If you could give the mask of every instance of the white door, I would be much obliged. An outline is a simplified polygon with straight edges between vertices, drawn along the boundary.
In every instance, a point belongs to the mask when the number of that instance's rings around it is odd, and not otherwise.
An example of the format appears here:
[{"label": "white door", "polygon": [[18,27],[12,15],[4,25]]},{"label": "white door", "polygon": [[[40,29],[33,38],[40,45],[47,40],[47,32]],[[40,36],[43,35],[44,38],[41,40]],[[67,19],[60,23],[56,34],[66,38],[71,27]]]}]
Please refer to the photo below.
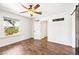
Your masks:
[{"label": "white door", "polygon": [[40,21],[36,20],[34,22],[34,39],[40,39],[41,37],[41,33],[40,30],[41,32],[40,27]]}]

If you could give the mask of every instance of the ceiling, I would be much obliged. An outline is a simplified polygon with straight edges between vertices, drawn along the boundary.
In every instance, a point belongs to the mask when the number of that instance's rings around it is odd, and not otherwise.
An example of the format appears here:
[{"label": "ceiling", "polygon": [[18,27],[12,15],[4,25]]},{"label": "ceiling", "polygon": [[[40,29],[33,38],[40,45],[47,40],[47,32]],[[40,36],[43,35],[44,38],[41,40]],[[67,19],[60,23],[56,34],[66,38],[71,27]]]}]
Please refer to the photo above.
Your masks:
[{"label": "ceiling", "polygon": [[[71,11],[72,10],[74,5],[76,4],[73,3],[40,3],[40,10],[42,11],[42,15],[36,15],[32,17],[42,17],[50,16],[50,15],[64,12]],[[21,3],[10,3],[12,4],[8,3],[0,3],[0,9],[3,9],[8,11],[11,12],[21,15],[27,17],[31,17],[28,13],[19,13],[25,10],[24,9],[20,4]],[[27,6],[32,3],[27,3],[23,5]]]}]

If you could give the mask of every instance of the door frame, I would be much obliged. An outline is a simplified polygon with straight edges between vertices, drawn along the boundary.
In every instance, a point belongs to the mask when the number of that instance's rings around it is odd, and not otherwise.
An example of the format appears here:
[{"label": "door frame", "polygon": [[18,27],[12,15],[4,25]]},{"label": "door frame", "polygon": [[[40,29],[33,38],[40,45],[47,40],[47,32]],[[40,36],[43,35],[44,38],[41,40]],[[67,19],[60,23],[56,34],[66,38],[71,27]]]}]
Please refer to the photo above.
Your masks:
[{"label": "door frame", "polygon": [[75,47],[75,54],[79,55],[79,5],[76,6],[75,17],[75,37],[76,35],[75,40],[75,44],[76,42]]}]

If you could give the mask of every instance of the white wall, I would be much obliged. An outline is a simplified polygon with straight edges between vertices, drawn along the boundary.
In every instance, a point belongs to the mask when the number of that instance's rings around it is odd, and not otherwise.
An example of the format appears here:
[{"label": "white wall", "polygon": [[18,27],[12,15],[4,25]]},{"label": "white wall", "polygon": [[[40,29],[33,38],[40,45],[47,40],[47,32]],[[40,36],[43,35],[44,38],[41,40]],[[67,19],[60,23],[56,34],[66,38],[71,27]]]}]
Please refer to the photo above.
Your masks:
[{"label": "white wall", "polygon": [[[76,41],[74,40],[76,40],[75,29],[75,22],[76,24],[75,19],[75,12],[72,16],[72,45],[75,49],[76,45]],[[73,10],[74,10],[76,5],[78,5],[78,4],[77,2],[74,6],[74,7],[72,11],[73,13]]]},{"label": "white wall", "polygon": [[[29,18],[24,17],[11,13],[6,11],[0,10],[0,47],[10,44],[16,42],[26,39],[33,37],[32,36],[32,25],[33,23],[31,19]],[[3,37],[2,31],[3,17],[4,16],[12,18],[19,19],[21,23],[20,25],[21,29],[21,34],[16,36],[7,37]]]},{"label": "white wall", "polygon": [[[62,14],[57,14],[52,16],[52,17],[49,18],[48,23],[48,40],[54,42],[67,45],[72,46],[72,22],[71,15],[68,13],[60,13]],[[59,18],[63,18],[64,16],[64,21],[54,22],[53,23],[52,19]]]},{"label": "white wall", "polygon": [[43,38],[47,36],[47,21],[41,21],[41,28],[40,26],[41,30],[41,38]]}]

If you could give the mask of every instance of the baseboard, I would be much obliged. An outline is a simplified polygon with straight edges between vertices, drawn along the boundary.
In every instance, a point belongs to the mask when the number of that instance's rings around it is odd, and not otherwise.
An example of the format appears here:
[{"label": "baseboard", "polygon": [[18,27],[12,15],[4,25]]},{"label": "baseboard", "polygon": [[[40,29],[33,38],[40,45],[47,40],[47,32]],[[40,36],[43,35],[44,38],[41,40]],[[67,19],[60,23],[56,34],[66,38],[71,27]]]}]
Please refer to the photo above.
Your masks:
[{"label": "baseboard", "polygon": [[20,42],[25,40],[32,39],[34,38],[31,37],[26,39],[22,39],[15,41],[11,42],[0,46],[0,48],[10,45]]},{"label": "baseboard", "polygon": [[72,45],[68,44],[66,44],[59,42],[49,40],[47,41],[51,42],[63,45],[68,46],[73,48]]}]

